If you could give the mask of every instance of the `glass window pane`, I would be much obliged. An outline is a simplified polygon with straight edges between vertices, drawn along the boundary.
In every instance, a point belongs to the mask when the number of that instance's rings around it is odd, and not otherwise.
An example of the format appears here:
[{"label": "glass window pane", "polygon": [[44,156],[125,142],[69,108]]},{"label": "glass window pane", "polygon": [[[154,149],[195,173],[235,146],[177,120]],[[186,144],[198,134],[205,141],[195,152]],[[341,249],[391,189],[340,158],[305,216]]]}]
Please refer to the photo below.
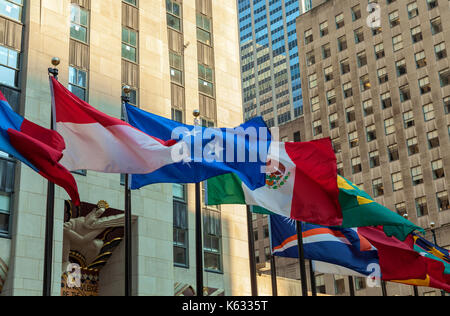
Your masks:
[{"label": "glass window pane", "polygon": [[73,85],[69,84],[68,86],[69,90],[70,91],[80,99],[84,101],[86,101],[86,93],[84,89],[77,87]]},{"label": "glass window pane", "polygon": [[128,45],[124,44],[122,44],[122,57],[132,61],[135,62],[136,62],[136,49]]},{"label": "glass window pane", "polygon": [[168,26],[177,30],[180,31],[181,29],[180,19],[170,14],[167,14],[167,22]]},{"label": "glass window pane", "polygon": [[87,30],[85,27],[72,23],[71,25],[70,32],[70,36],[75,39],[85,42],[87,42]]},{"label": "glass window pane", "polygon": [[75,68],[71,67],[69,67],[69,83],[74,84],[78,83],[77,82],[77,72]]},{"label": "glass window pane", "polygon": [[9,215],[5,214],[0,214],[0,232],[8,232],[9,230]]},{"label": "glass window pane", "polygon": [[10,86],[14,86],[13,87],[17,86],[17,72],[13,69],[8,68],[1,66],[0,67],[0,83]]},{"label": "glass window pane", "polygon": [[14,50],[9,50],[8,59],[8,63],[7,65],[13,68],[19,68],[18,61],[19,63],[19,57],[18,59],[19,54],[20,53]]},{"label": "glass window pane", "polygon": [[197,29],[197,37],[199,41],[204,43],[208,45],[211,45],[211,35],[210,33],[198,28]]},{"label": "glass window pane", "polygon": [[87,87],[86,72],[79,70],[77,72],[77,84],[78,86],[86,88]]},{"label": "glass window pane", "polygon": [[8,65],[8,61],[9,51],[6,47],[0,46],[0,64],[4,65]]},{"label": "glass window pane", "polygon": [[4,195],[0,194],[0,210],[7,212],[11,211],[10,210],[10,196],[8,195]]}]

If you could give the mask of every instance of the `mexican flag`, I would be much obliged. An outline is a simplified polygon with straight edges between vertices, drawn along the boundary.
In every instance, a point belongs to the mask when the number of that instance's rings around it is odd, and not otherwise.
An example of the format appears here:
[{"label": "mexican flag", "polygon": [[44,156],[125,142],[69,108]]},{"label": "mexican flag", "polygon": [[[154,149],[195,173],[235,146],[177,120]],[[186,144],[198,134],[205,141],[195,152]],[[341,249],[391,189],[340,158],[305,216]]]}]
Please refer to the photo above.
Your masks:
[{"label": "mexican flag", "polygon": [[207,205],[234,204],[243,204],[259,206],[281,215],[297,220],[327,226],[337,226],[342,224],[343,217],[339,203],[339,190],[337,184],[337,173],[336,158],[329,138],[307,142],[287,143],[279,142],[273,142],[270,147],[266,177],[266,186],[252,191],[235,175],[231,173],[207,180]]}]

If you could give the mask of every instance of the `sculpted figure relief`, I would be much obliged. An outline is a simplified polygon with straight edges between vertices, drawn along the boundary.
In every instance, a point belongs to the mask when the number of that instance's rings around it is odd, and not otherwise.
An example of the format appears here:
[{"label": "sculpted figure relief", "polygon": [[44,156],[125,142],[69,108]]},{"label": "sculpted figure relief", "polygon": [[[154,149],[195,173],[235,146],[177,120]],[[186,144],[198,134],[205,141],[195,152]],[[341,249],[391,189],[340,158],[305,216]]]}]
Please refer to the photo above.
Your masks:
[{"label": "sculpted figure relief", "polygon": [[99,255],[100,251],[104,244],[102,240],[95,238],[103,231],[108,228],[124,226],[124,214],[115,215],[101,218],[102,214],[110,207],[106,201],[99,201],[96,208],[94,208],[87,216],[72,219],[64,224],[63,255],[63,260],[62,272],[66,271],[68,265],[70,264],[69,257],[71,250],[76,251],[83,255],[86,260],[87,265],[91,264],[95,258]]}]

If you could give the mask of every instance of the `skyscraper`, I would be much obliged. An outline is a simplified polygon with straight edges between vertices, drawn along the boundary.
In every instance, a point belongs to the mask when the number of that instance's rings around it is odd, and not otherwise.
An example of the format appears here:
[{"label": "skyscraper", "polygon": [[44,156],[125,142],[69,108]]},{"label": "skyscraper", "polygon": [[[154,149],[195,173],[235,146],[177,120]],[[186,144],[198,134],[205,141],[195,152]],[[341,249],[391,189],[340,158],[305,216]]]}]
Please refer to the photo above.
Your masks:
[{"label": "skyscraper", "polygon": [[261,114],[270,127],[281,125],[303,114],[303,106],[296,29],[296,18],[311,7],[311,0],[238,0],[239,27],[244,116],[245,121]]}]

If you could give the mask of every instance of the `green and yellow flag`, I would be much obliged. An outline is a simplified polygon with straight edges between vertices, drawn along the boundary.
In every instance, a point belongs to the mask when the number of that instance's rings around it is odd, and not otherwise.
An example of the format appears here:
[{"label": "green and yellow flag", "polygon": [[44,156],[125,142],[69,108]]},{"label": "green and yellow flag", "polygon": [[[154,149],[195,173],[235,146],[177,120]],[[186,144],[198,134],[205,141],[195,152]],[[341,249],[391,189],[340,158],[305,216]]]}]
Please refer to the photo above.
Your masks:
[{"label": "green and yellow flag", "polygon": [[370,226],[383,226],[385,234],[389,236],[394,236],[401,240],[405,240],[406,236],[416,230],[424,232],[424,230],[406,219],[402,216],[392,211],[380,204],[374,201],[371,196],[343,177],[338,176],[339,200],[343,214],[343,227],[348,228]]}]

